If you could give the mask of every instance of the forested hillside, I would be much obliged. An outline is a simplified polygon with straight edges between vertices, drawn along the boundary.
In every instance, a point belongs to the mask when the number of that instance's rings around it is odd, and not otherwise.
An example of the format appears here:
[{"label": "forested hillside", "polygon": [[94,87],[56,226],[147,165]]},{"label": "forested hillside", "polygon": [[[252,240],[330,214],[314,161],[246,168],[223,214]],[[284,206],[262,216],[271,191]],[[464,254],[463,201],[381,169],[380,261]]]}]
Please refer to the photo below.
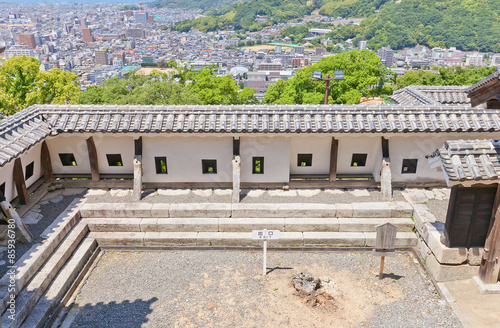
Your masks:
[{"label": "forested hillside", "polygon": [[148,5],[155,8],[161,8],[168,7],[184,9],[191,10],[201,9],[202,10],[213,8],[221,8],[232,4],[238,1],[246,1],[244,0],[155,0],[148,4]]},{"label": "forested hillside", "polygon": [[[354,38],[355,44],[360,40],[368,40],[370,48],[375,49],[389,45],[395,50],[420,44],[430,47],[455,47],[467,51],[485,51],[500,52],[500,6],[497,0],[402,0],[399,4],[392,0],[263,0],[251,0],[243,3],[235,3],[227,7],[205,12],[206,16],[195,20],[179,22],[175,26],[175,30],[186,31],[195,28],[205,31],[228,29],[256,31],[272,24],[290,21],[310,14],[316,9],[321,14],[337,17],[367,17],[359,26],[339,26],[329,35],[335,42]],[[265,16],[269,19],[263,24],[255,21],[257,15]]]}]

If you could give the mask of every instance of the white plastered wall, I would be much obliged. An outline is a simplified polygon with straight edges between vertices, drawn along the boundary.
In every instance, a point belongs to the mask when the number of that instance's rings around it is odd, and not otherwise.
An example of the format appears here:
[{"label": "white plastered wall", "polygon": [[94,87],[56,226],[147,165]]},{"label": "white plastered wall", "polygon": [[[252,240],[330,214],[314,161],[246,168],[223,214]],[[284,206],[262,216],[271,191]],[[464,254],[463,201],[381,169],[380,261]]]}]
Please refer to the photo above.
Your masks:
[{"label": "white plastered wall", "polygon": [[[233,140],[232,136],[223,136],[219,137],[207,136],[177,136],[159,135],[153,136],[143,135],[143,182],[232,182],[232,144]],[[217,174],[203,174],[202,169],[202,159],[217,160]],[[167,157],[167,166],[168,174],[156,174],[155,161],[155,157]]]},{"label": "white plastered wall", "polygon": [[[331,145],[332,137],[330,136],[296,136],[291,137],[290,146],[290,155],[289,159],[290,163],[290,174],[329,174]],[[312,154],[312,166],[306,166],[302,167],[297,165],[298,154]]]},{"label": "white plastered wall", "polygon": [[[339,140],[338,146],[337,167],[337,174],[372,174],[377,182],[380,180],[380,173],[382,157],[381,142],[381,135],[374,135],[369,137],[357,135],[346,135],[335,136],[335,138]],[[355,167],[351,166],[352,155],[355,154],[367,154],[366,162],[366,166],[357,166]]]},{"label": "white plastered wall", "polygon": [[[99,174],[133,174],[134,143],[134,139],[132,135],[114,134],[93,134],[95,135],[86,135],[85,139],[91,136],[93,137],[97,152],[99,168]],[[108,154],[120,154],[122,159],[122,166],[109,166],[106,155]]]},{"label": "white plastered wall", "polygon": [[[81,135],[75,135],[71,134],[69,135],[61,134],[61,135],[47,139],[47,144],[51,158],[52,166],[54,174],[90,174],[91,171],[90,166],[86,138]],[[63,166],[60,159],[59,154],[63,153],[72,153],[75,157],[77,165],[75,166]]]},{"label": "white plastered wall", "polygon": [[[26,166],[32,162],[34,162],[33,176],[25,180],[26,188],[28,188],[39,179],[42,175],[41,165],[40,161],[41,144],[40,142],[21,156],[21,160],[23,171],[24,176],[26,172]],[[10,201],[16,197],[17,197],[17,192],[13,178],[13,170],[15,158],[13,160],[0,169],[0,185],[5,182],[5,196],[8,201]]]},{"label": "white plastered wall", "polygon": [[[285,183],[289,181],[290,137],[266,137],[262,136],[256,137],[248,136],[242,136],[240,140],[241,174],[241,182],[281,182]],[[264,174],[252,174],[252,157],[264,157]]]}]

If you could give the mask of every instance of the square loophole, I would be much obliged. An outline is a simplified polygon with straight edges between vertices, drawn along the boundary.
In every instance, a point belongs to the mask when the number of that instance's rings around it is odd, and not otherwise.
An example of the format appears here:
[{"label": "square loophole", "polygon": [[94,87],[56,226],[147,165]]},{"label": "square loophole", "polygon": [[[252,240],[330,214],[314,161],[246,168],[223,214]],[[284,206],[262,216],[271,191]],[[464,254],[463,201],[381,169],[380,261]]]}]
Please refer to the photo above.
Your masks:
[{"label": "square loophole", "polygon": [[401,173],[404,174],[412,174],[416,173],[418,161],[418,159],[403,159],[402,165],[402,169]]},{"label": "square loophole", "polygon": [[299,166],[303,167],[312,166],[312,154],[298,154],[297,159],[297,166]]},{"label": "square loophole", "polygon": [[217,161],[215,160],[202,159],[202,170],[203,174],[217,174]]},{"label": "square loophole", "polygon": [[59,157],[63,166],[77,166],[77,163],[74,154],[70,153],[61,153],[60,152]]},{"label": "square loophole", "polygon": [[107,154],[106,157],[107,157],[108,165],[111,166],[123,166],[123,162],[122,159],[121,154]]},{"label": "square loophole", "polygon": [[362,166],[362,167],[366,166],[366,164],[367,154],[353,154],[352,157],[351,166],[354,167]]}]

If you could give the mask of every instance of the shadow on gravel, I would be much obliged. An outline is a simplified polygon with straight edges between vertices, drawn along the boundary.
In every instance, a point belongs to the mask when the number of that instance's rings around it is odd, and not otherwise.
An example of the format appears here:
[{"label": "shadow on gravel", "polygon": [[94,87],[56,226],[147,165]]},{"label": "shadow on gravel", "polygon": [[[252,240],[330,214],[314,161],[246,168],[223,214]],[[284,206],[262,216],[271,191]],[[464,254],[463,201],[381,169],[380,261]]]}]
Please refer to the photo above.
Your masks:
[{"label": "shadow on gravel", "polygon": [[[398,280],[405,277],[406,276],[403,276],[397,275],[393,273],[385,274],[384,272],[382,279],[387,278],[395,280]],[[378,273],[376,276],[378,277]]]},{"label": "shadow on gravel", "polygon": [[267,274],[269,274],[276,270],[291,270],[294,268],[288,267],[276,267],[272,268],[265,268],[270,270],[267,271]]},{"label": "shadow on gravel", "polygon": [[[90,304],[86,304],[83,308],[81,307],[77,309],[78,313],[75,318],[70,327],[88,328],[89,327],[97,328],[101,327],[112,328],[137,328],[148,322],[147,316],[153,312],[152,304],[158,300],[158,298],[154,297],[146,301],[138,299],[132,302],[126,301],[119,303],[112,302],[105,304],[100,302],[94,305]],[[76,305],[74,305],[73,310],[75,309]]]}]

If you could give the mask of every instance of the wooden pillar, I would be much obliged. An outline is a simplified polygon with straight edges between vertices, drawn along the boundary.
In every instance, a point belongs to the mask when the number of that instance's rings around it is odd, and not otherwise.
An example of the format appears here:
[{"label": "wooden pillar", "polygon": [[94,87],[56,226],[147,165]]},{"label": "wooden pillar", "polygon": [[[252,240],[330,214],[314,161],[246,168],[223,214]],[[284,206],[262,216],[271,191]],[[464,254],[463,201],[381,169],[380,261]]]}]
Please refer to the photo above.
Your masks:
[{"label": "wooden pillar", "polygon": [[329,181],[332,183],[336,182],[337,168],[338,148],[338,140],[333,137],[332,138],[330,160]]},{"label": "wooden pillar", "polygon": [[500,213],[499,209],[500,199],[500,184],[497,188],[492,219],[493,223],[486,239],[483,253],[479,270],[479,278],[485,283],[495,283],[499,280],[500,270]]},{"label": "wooden pillar", "polygon": [[100,180],[99,169],[98,161],[97,152],[93,138],[94,137],[89,137],[86,141],[88,150],[90,166],[91,170],[92,180],[93,181],[95,182]]},{"label": "wooden pillar", "polygon": [[27,228],[22,222],[20,217],[10,203],[4,200],[0,202],[0,209],[6,216],[8,224],[8,229],[16,231],[16,236],[21,243],[30,243],[33,241],[33,237]]},{"label": "wooden pillar", "polygon": [[20,158],[17,158],[14,163],[13,176],[20,204],[24,205],[28,203],[29,199],[26,187],[25,180],[22,163]]},{"label": "wooden pillar", "polygon": [[51,163],[51,159],[50,155],[46,141],[43,141],[41,147],[41,165],[44,178],[46,182],[48,182],[52,181],[53,176],[53,172]]},{"label": "wooden pillar", "polygon": [[143,174],[142,163],[142,137],[138,137],[140,138],[134,140],[134,154],[135,154],[133,162],[134,176],[133,191],[132,196],[133,200],[140,200],[142,195],[142,178]]}]

